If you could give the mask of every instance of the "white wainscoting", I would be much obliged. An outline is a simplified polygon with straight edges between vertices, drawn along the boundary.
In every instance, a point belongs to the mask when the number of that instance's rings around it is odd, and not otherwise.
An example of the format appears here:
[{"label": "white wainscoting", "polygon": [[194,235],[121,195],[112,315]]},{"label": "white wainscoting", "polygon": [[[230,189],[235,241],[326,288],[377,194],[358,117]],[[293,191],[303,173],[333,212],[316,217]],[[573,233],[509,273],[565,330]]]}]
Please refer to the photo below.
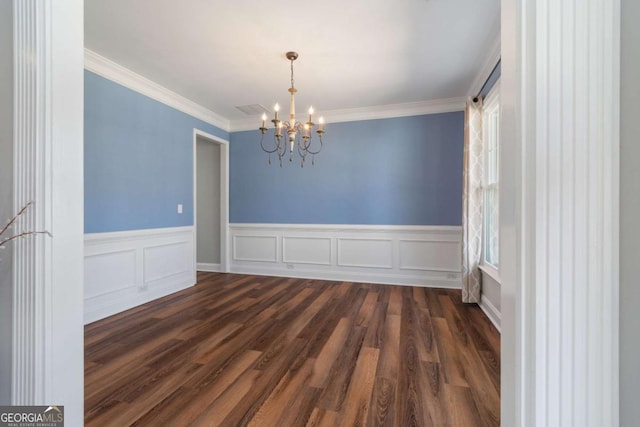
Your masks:
[{"label": "white wainscoting", "polygon": [[229,225],[232,245],[230,270],[235,273],[267,275],[361,282],[455,288],[461,288],[461,226],[383,226],[349,225],[279,224],[249,224],[233,223]]},{"label": "white wainscoting", "polygon": [[501,330],[501,288],[500,279],[498,271],[489,267],[481,266],[482,282],[482,291],[479,306],[484,312],[500,333]]},{"label": "white wainscoting", "polygon": [[193,226],[183,227],[103,233],[85,234],[85,271],[84,320],[86,324],[181,290],[195,284],[194,233]]}]

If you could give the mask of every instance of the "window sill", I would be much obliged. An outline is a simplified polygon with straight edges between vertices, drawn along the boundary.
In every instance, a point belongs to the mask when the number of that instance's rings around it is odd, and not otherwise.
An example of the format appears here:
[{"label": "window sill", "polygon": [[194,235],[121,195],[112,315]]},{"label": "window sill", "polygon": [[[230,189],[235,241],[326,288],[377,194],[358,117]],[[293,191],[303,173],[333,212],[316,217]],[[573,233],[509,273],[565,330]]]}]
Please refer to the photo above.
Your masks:
[{"label": "window sill", "polygon": [[489,276],[495,281],[499,284],[501,284],[501,280],[499,272],[499,270],[492,266],[488,264],[483,264],[479,266],[479,267],[481,271]]}]

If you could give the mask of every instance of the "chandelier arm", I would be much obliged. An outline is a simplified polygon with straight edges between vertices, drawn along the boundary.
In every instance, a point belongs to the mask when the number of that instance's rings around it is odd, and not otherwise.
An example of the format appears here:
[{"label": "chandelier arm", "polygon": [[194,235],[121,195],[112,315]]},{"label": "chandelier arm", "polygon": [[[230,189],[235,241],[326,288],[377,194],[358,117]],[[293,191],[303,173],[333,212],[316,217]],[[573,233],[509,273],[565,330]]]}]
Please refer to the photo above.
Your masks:
[{"label": "chandelier arm", "polygon": [[284,150],[281,151],[281,146],[279,143],[278,148],[276,152],[278,156],[280,167],[282,167],[282,160],[286,152],[286,143],[282,145],[283,147],[284,145]]},{"label": "chandelier arm", "polygon": [[320,142],[320,146],[317,151],[314,151],[310,149],[311,147],[312,138],[309,139],[309,145],[306,150],[309,153],[313,155],[319,154],[321,151],[323,147],[322,135],[318,135],[318,138]]},{"label": "chandelier arm", "polygon": [[[308,153],[307,148],[307,147],[304,142],[298,141],[297,148],[299,156],[303,159],[305,158]],[[303,141],[305,140],[303,139],[302,139]]]},{"label": "chandelier arm", "polygon": [[[276,145],[274,149],[272,150],[268,150],[264,145],[264,134],[262,134],[260,142],[261,147],[263,151],[270,154],[275,152],[278,148],[279,144],[276,143]],[[274,138],[275,140],[275,136],[274,134]]]},{"label": "chandelier arm", "polygon": [[305,139],[306,138],[302,138],[303,141],[302,146],[303,150],[306,152],[307,152],[309,147],[310,147],[312,137],[309,134],[309,137]]},{"label": "chandelier arm", "polygon": [[278,150],[278,155],[282,158],[286,155],[287,149],[286,137],[281,137],[280,141],[279,139]]},{"label": "chandelier arm", "polygon": [[287,151],[287,141],[285,136],[283,139],[282,137],[282,143],[278,142],[277,152],[280,159],[281,162],[282,160],[282,159],[285,155]]}]

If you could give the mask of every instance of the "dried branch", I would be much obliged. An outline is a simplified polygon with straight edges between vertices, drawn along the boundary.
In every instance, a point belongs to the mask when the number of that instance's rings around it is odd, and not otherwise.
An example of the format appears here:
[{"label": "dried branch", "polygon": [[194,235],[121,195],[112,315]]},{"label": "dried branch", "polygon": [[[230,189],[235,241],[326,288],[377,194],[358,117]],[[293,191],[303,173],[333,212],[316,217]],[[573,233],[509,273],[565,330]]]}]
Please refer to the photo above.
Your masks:
[{"label": "dried branch", "polygon": [[[46,234],[51,237],[53,237],[51,233],[47,231],[28,231],[26,232],[21,232],[17,234],[7,238],[0,240],[0,249],[7,243],[16,239],[25,237],[36,234]],[[0,239],[2,236],[15,222],[28,208],[33,202],[29,201],[13,218],[11,218],[8,222],[0,231]]]},{"label": "dried branch", "polygon": [[53,237],[51,233],[47,231],[35,231],[31,232],[23,232],[8,238],[1,241],[0,242],[0,246],[1,248],[4,244],[16,239],[27,236],[37,234],[46,234],[51,237]]},{"label": "dried branch", "polygon": [[15,222],[18,217],[20,217],[33,202],[30,201],[12,218],[9,221],[0,232],[0,236],[2,236],[11,225]]}]

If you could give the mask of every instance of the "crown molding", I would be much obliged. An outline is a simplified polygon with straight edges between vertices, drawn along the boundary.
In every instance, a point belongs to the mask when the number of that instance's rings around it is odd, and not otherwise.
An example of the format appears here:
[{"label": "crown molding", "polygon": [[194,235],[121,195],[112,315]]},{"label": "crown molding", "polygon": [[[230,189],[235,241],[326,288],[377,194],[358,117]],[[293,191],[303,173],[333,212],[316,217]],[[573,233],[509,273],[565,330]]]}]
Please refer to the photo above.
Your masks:
[{"label": "crown molding", "polygon": [[[192,116],[226,131],[231,132],[257,129],[259,118],[253,117],[230,120],[192,101],[113,61],[95,52],[85,48],[85,69]],[[381,119],[452,112],[464,110],[465,98],[460,97],[408,103],[383,105],[379,106],[331,110],[324,112],[323,115],[328,123],[332,123]]]},{"label": "crown molding", "polygon": [[153,99],[176,109],[226,131],[230,131],[230,121],[226,118],[184,97],[113,61],[90,50],[85,48],[85,69]]},{"label": "crown molding", "polygon": [[[417,102],[398,104],[392,104],[370,107],[354,108],[324,111],[322,114],[328,124],[333,123],[367,120],[383,119],[450,112],[463,111],[465,104],[465,97],[458,97],[456,98],[450,98]],[[249,130],[256,130],[259,126],[259,119],[256,117],[233,120],[230,123],[230,132],[244,131]]]},{"label": "crown molding", "polygon": [[501,46],[500,33],[493,42],[492,46],[489,52],[486,56],[482,67],[474,79],[469,91],[469,96],[475,96],[481,91],[482,87],[489,77],[494,68],[500,59],[501,55]]}]

